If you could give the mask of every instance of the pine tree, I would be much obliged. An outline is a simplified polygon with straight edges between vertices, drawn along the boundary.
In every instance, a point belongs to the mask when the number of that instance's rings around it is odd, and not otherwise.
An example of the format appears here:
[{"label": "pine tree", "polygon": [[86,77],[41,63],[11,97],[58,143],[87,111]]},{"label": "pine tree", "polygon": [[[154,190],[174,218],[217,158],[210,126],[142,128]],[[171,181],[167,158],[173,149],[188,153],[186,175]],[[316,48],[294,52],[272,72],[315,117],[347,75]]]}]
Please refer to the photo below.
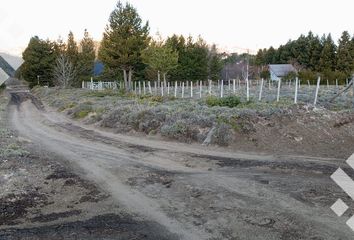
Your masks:
[{"label": "pine tree", "polygon": [[143,26],[142,20],[133,6],[128,3],[124,6],[120,1],[117,4],[116,8],[111,14],[109,20],[109,24],[106,28],[99,52],[99,58],[104,63],[106,68],[115,69],[122,69],[125,83],[125,85],[129,91],[132,85],[131,83],[133,71],[142,63],[141,58],[141,51],[147,47],[150,40],[148,36],[149,32],[149,26],[147,21]]},{"label": "pine tree", "polygon": [[93,76],[95,57],[96,57],[95,52],[95,47],[93,39],[90,37],[88,32],[85,28],[84,35],[84,37],[80,43],[80,48],[81,48],[78,55],[78,61],[77,65],[78,73],[78,82],[74,85],[79,87],[81,82],[84,81],[89,81],[92,76]]},{"label": "pine tree", "polygon": [[66,54],[69,60],[69,62],[70,60],[75,68],[76,68],[78,59],[78,47],[77,43],[74,38],[74,34],[70,31],[68,35],[67,45],[66,48]]},{"label": "pine tree", "polygon": [[173,50],[177,52],[179,57],[178,60],[178,64],[176,68],[170,71],[170,79],[175,81],[178,80],[185,80],[186,78],[185,70],[186,52],[186,42],[185,38],[181,35],[181,36],[174,35],[166,39],[166,45],[170,47]]},{"label": "pine tree", "polygon": [[216,80],[220,79],[221,71],[223,66],[222,63],[220,55],[217,52],[216,46],[217,45],[213,44],[209,52],[209,56],[208,71],[208,78],[212,80]]},{"label": "pine tree", "polygon": [[336,63],[336,68],[337,70],[342,72],[349,76],[350,76],[352,70],[352,66],[354,59],[351,55],[351,41],[349,33],[345,30],[342,34],[341,38],[339,40],[338,49],[336,59],[337,65]]},{"label": "pine tree", "polygon": [[27,81],[29,82],[29,86],[32,87],[38,84],[41,85],[49,84],[51,87],[53,84],[53,71],[55,63],[57,57],[57,53],[55,48],[55,44],[47,40],[41,40],[36,36],[32,37],[27,47],[22,55],[24,62],[21,67],[20,71],[21,71],[20,75]]},{"label": "pine tree", "polygon": [[319,62],[319,69],[321,72],[330,71],[334,71],[335,69],[336,63],[335,65],[336,53],[336,46],[332,39],[331,34],[328,34],[328,36],[323,35],[322,39],[321,39],[323,47],[322,50]]}]

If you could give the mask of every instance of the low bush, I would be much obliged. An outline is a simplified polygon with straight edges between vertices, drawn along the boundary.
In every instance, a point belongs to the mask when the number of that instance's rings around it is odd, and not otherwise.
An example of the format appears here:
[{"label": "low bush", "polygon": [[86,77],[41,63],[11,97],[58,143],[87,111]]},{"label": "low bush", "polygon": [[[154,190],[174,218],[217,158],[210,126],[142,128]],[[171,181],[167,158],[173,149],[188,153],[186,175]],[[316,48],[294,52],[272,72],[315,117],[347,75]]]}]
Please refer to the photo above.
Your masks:
[{"label": "low bush", "polygon": [[226,107],[233,108],[238,106],[241,102],[239,97],[235,96],[230,96],[222,98],[218,98],[213,96],[211,96],[206,99],[206,104],[211,107],[218,106],[222,107]]}]

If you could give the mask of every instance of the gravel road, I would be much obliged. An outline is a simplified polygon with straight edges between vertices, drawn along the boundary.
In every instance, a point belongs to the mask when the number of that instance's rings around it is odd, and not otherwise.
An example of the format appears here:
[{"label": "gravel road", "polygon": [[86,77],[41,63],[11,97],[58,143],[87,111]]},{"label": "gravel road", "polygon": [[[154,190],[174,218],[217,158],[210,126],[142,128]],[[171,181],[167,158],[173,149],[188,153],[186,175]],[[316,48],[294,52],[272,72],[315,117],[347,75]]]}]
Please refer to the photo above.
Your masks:
[{"label": "gravel road", "polygon": [[161,239],[184,239],[188,240],[199,239],[352,239],[354,233],[346,226],[345,222],[349,215],[339,218],[329,208],[339,197],[348,200],[345,194],[331,181],[330,176],[340,165],[345,169],[344,159],[334,159],[298,156],[282,156],[231,152],[226,149],[167,142],[114,134],[83,126],[49,109],[45,110],[29,97],[25,97],[27,93],[13,93],[14,104],[9,109],[10,123],[22,138],[29,139],[41,149],[56,156],[60,156],[71,169],[81,177],[95,183],[100,190],[110,195],[126,212],[142,219],[151,221],[162,227],[159,231],[169,232]]}]

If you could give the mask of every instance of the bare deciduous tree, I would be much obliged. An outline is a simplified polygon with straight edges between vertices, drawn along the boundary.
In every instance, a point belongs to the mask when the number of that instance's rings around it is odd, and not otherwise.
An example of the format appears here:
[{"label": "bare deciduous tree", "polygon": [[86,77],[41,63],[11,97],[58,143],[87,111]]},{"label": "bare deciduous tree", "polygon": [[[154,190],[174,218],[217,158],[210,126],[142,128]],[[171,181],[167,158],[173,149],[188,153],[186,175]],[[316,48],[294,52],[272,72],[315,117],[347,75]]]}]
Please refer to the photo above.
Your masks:
[{"label": "bare deciduous tree", "polygon": [[68,58],[68,57],[63,54],[62,54],[57,58],[56,63],[54,70],[54,76],[56,81],[59,86],[65,88],[70,86],[73,82],[76,77],[77,72],[73,64]]}]

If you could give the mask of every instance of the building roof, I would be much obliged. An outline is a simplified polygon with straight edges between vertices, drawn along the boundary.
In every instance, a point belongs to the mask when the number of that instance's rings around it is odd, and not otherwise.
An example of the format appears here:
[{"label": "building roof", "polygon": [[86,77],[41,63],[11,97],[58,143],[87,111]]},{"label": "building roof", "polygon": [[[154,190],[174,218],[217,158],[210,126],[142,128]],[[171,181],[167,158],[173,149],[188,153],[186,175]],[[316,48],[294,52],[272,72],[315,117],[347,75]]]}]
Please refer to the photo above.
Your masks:
[{"label": "building roof", "polygon": [[288,73],[292,72],[296,72],[296,69],[290,64],[270,64],[269,67],[269,71],[273,73],[278,77],[283,77],[287,75]]}]

